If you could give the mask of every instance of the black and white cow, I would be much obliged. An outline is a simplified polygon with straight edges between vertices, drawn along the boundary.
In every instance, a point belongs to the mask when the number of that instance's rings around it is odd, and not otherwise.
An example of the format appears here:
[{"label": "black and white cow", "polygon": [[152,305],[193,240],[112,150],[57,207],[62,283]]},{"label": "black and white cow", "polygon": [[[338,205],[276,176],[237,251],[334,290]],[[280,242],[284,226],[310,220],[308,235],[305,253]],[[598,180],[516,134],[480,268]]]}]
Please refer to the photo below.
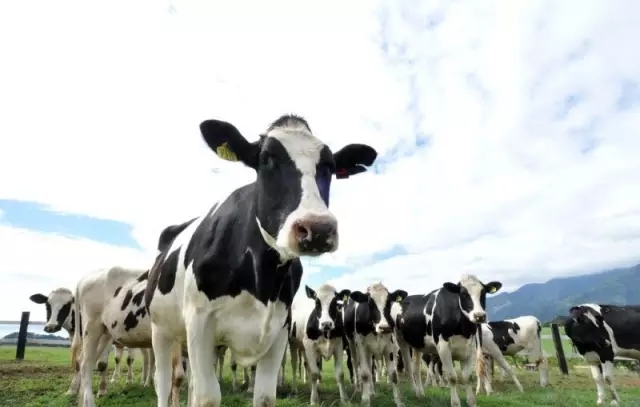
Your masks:
[{"label": "black and white cow", "polygon": [[[77,366],[77,362],[80,357],[80,384],[79,405],[85,407],[95,407],[95,402],[92,390],[91,369],[95,365],[97,357],[103,353],[112,342],[131,348],[141,348],[143,356],[143,379],[146,386],[150,385],[153,366],[153,354],[150,349],[151,343],[150,323],[143,299],[148,277],[148,271],[119,267],[114,267],[89,273],[78,282],[75,297],[75,312],[78,317],[78,326],[74,334],[71,351],[73,364]],[[104,394],[105,389],[100,388],[98,395]]]},{"label": "black and white cow", "polygon": [[[397,330],[399,346],[405,361],[410,360],[409,347],[413,348],[413,363],[406,363],[405,366],[412,380],[412,384],[417,395],[425,395],[420,372],[421,353],[437,354],[442,363],[444,378],[450,388],[452,407],[460,407],[460,401],[456,386],[460,384],[466,387],[468,406],[476,407],[476,400],[470,380],[474,362],[478,363],[478,371],[484,373],[484,359],[477,344],[478,338],[476,334],[479,325],[488,319],[485,309],[486,293],[496,293],[502,286],[499,282],[482,283],[475,275],[463,275],[457,284],[449,282],[444,283],[442,288],[437,289],[425,295],[413,295],[406,298],[402,305],[402,313],[398,318]],[[462,370],[459,380],[453,365],[455,359],[461,362]]]},{"label": "black and white cow", "polygon": [[570,308],[570,316],[565,323],[565,333],[580,354],[590,366],[597,390],[597,404],[602,405],[605,400],[605,381],[608,385],[612,398],[611,405],[619,405],[620,399],[616,390],[613,377],[615,357],[625,357],[640,360],[640,305],[624,306],[597,304],[583,304]]},{"label": "black and white cow", "polygon": [[[540,386],[545,387],[548,383],[548,362],[544,356],[540,334],[542,329],[540,321],[535,316],[522,316],[517,318],[501,321],[493,321],[482,325],[483,343],[483,355],[492,357],[500,366],[502,374],[506,373],[511,377],[519,391],[523,393],[523,389],[515,373],[503,356],[514,356],[519,352],[526,349],[528,350],[527,358],[537,364],[540,374]],[[490,371],[486,369],[484,377],[479,376],[476,391],[477,395],[480,391],[483,381],[487,395],[492,392]]]},{"label": "black and white cow", "polygon": [[398,349],[397,342],[394,337],[395,317],[401,310],[400,302],[407,296],[407,291],[397,290],[392,293],[381,283],[376,283],[369,286],[365,293],[356,290],[350,294],[350,299],[344,307],[343,313],[345,333],[354,363],[355,370],[354,379],[356,383],[356,388],[362,388],[362,405],[369,405],[371,396],[374,391],[373,380],[373,359],[384,358],[387,368],[387,373],[393,390],[394,400],[397,406],[403,405],[397,383],[398,379],[395,359]]},{"label": "black and white cow", "polygon": [[[30,296],[30,300],[37,304],[44,304],[46,308],[46,321],[43,330],[48,333],[55,333],[63,329],[68,333],[70,342],[71,342],[74,336],[76,322],[74,305],[75,298],[71,290],[62,287],[52,290],[48,296],[38,293]],[[108,347],[100,357],[97,363],[97,370],[100,372],[99,395],[106,395],[107,384],[106,384],[108,357],[112,348]],[[66,393],[68,395],[74,395],[78,393],[80,382],[79,367],[79,363],[74,363],[75,372],[71,383]],[[115,354],[115,369],[111,381],[113,383],[119,374],[121,358],[124,348],[114,342]],[[134,355],[132,349],[127,349],[128,353],[127,361],[128,367],[127,382],[130,382],[132,377],[132,366],[134,359]]]},{"label": "black and white cow", "polygon": [[222,159],[241,162],[256,171],[256,181],[237,189],[202,216],[163,232],[164,240],[173,242],[160,254],[152,270],[146,298],[152,321],[153,343],[156,359],[156,391],[159,407],[165,407],[170,385],[171,347],[174,341],[187,342],[193,391],[193,406],[220,406],[221,398],[220,385],[212,370],[217,356],[212,346],[225,345],[231,349],[238,364],[246,367],[257,363],[252,405],[263,407],[275,405],[278,372],[288,340],[293,297],[299,288],[302,270],[299,256],[315,256],[336,250],[338,246],[338,222],[328,208],[332,175],[343,178],[366,171],[365,165],[372,165],[377,155],[375,150],[367,145],[351,144],[334,153],[312,133],[307,122],[298,116],[286,115],[277,119],[256,142],[248,142],[232,124],[217,119],[201,122],[200,129],[206,143]]},{"label": "black and white cow", "polygon": [[303,362],[297,358],[300,351],[302,351],[310,373],[311,392],[310,405],[319,405],[318,384],[320,373],[318,366],[318,360],[334,358],[335,374],[341,401],[345,403],[347,399],[344,388],[343,357],[344,353],[343,338],[342,304],[347,300],[350,294],[350,290],[343,290],[339,292],[330,284],[322,284],[316,291],[305,285],[306,296],[298,299],[292,304],[292,327],[289,342],[292,371],[292,384],[295,391],[297,387],[297,378],[298,364]]}]

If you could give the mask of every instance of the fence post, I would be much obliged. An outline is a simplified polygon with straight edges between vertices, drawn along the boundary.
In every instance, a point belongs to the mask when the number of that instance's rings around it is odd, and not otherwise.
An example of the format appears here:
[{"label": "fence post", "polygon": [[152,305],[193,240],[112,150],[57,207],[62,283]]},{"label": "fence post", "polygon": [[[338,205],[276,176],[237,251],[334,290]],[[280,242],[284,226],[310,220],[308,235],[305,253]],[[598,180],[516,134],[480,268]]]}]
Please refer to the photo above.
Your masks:
[{"label": "fence post", "polygon": [[16,360],[23,360],[24,358],[26,345],[30,313],[29,311],[24,311],[26,312],[22,312],[19,331],[18,335],[16,353]]},{"label": "fence post", "polygon": [[559,367],[561,371],[565,376],[569,374],[566,360],[562,344],[562,342],[557,323],[552,323],[551,325],[552,335]]}]

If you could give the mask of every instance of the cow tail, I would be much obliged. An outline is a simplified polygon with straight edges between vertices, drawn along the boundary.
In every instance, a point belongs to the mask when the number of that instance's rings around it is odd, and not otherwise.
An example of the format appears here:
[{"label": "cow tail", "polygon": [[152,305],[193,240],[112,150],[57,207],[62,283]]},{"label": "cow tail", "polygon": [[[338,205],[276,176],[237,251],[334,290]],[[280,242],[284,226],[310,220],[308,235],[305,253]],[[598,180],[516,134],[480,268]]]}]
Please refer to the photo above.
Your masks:
[{"label": "cow tail", "polygon": [[478,378],[482,378],[486,377],[486,373],[487,369],[485,360],[482,349],[482,325],[478,323],[477,327],[476,338],[477,345],[476,366],[476,373]]},{"label": "cow tail", "polygon": [[80,304],[81,302],[80,295],[80,291],[77,287],[76,289],[74,305],[74,311],[77,318],[77,324],[75,328],[71,346],[71,363],[72,367],[77,371],[79,370],[80,358],[79,352],[81,351],[82,346],[83,326],[83,322],[81,312],[81,308]]}]

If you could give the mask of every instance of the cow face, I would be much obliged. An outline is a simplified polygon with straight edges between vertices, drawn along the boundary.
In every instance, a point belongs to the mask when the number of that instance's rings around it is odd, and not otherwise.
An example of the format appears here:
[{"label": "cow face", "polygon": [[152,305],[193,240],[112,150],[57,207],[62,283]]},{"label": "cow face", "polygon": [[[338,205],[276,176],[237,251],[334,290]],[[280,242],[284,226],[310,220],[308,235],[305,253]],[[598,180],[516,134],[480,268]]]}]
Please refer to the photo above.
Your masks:
[{"label": "cow face", "polygon": [[49,297],[39,293],[31,296],[30,300],[38,304],[45,304],[47,313],[44,331],[48,333],[54,333],[60,331],[63,327],[69,330],[73,330],[73,323],[72,310],[74,299],[72,292],[64,288],[60,288],[51,292]]},{"label": "cow face", "polygon": [[458,295],[459,299],[459,306],[462,313],[472,322],[476,324],[484,323],[487,319],[487,315],[485,310],[487,293],[492,294],[497,293],[503,284],[495,281],[484,284],[476,277],[472,275],[464,275],[458,284],[447,282],[443,284],[443,288],[450,292]]},{"label": "cow face", "polygon": [[307,297],[315,301],[315,307],[310,318],[318,320],[318,328],[326,338],[329,334],[336,326],[336,321],[340,321],[340,312],[344,302],[349,298],[350,290],[343,290],[338,293],[331,285],[325,284],[318,288],[317,292],[312,289],[308,286],[304,286]]},{"label": "cow face", "polygon": [[313,135],[307,122],[302,118],[291,115],[285,115],[276,120],[256,142],[249,143],[234,126],[226,122],[215,120],[204,121],[199,127],[208,146],[220,157],[229,161],[240,161],[257,171],[257,195],[255,199],[257,222],[262,236],[268,245],[275,249],[283,260],[290,260],[303,255],[314,256],[337,250],[338,246],[337,220],[328,208],[331,181],[334,174],[340,179],[366,171],[365,166],[372,165],[377,155],[376,151],[368,145],[351,144],[334,153],[321,141]]},{"label": "cow face", "polygon": [[367,306],[369,310],[369,314],[376,333],[381,334],[388,334],[392,332],[395,326],[395,322],[391,316],[391,309],[393,305],[401,303],[408,295],[406,291],[402,290],[396,290],[391,294],[383,284],[377,283],[368,287],[366,293],[355,291],[351,293],[351,299],[363,306]]},{"label": "cow face", "polygon": [[565,323],[565,333],[574,343],[577,346],[586,344],[597,345],[601,347],[609,347],[611,344],[608,333],[606,329],[601,307],[595,304],[586,304],[572,307],[569,312],[570,316]]}]

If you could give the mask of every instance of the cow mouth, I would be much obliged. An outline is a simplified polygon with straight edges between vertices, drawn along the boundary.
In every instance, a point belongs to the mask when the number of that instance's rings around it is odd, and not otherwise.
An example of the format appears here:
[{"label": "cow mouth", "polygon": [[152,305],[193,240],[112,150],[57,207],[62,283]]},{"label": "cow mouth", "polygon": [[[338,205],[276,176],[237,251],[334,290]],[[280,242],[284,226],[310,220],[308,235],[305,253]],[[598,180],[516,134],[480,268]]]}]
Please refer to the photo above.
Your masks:
[{"label": "cow mouth", "polygon": [[379,333],[382,334],[388,334],[392,332],[392,329],[389,327],[386,327],[382,328],[378,328]]},{"label": "cow mouth", "polygon": [[56,333],[61,330],[61,326],[60,325],[56,325],[54,326],[49,326],[44,328],[43,330],[48,333]]}]

